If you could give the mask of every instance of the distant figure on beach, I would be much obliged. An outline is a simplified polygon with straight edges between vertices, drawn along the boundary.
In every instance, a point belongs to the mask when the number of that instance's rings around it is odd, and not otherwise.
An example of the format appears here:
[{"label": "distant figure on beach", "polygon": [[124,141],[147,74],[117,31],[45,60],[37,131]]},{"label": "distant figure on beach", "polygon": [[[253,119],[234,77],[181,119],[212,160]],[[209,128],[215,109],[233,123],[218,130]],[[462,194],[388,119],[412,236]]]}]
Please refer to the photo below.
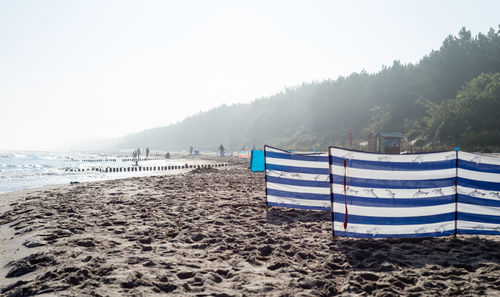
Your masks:
[{"label": "distant figure on beach", "polygon": [[136,162],[136,166],[137,164],[137,150],[134,150],[132,154],[133,158],[132,160],[135,162]]},{"label": "distant figure on beach", "polygon": [[166,160],[167,159],[170,159],[170,155],[168,151],[165,155]]},{"label": "distant figure on beach", "polygon": [[348,142],[349,148],[352,148],[353,140],[353,133],[351,127],[348,132]]},{"label": "distant figure on beach", "polygon": [[140,154],[141,154],[140,148],[137,148],[135,152],[136,157],[136,161],[135,159],[136,164],[134,165],[138,166],[138,162],[140,158]]},{"label": "distant figure on beach", "polygon": [[220,156],[223,157],[224,155],[224,148],[222,144],[221,144],[218,149],[217,152],[220,152]]},{"label": "distant figure on beach", "polygon": [[193,153],[193,148],[191,145],[189,149],[189,154],[192,155]]},{"label": "distant figure on beach", "polygon": [[148,158],[150,151],[148,146],[146,149],[146,160]]}]

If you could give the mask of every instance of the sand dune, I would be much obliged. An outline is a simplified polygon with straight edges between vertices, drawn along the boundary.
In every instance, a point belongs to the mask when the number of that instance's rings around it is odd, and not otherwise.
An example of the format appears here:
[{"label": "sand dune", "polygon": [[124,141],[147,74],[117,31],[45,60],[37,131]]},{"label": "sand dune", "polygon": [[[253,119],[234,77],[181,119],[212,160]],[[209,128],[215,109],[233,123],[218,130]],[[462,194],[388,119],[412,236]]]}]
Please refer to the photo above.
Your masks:
[{"label": "sand dune", "polygon": [[[17,193],[17,199],[9,201],[10,209],[0,214],[2,266],[0,272],[0,293],[6,296],[25,296],[37,294],[113,296],[119,295],[150,296],[165,294],[203,296],[313,296],[354,295],[378,296],[469,295],[500,295],[500,238],[488,236],[465,236],[440,238],[359,240],[355,239],[332,239],[330,213],[271,208],[266,213],[264,177],[262,173],[251,173],[243,166],[225,170],[206,169],[175,176],[159,176],[79,184]],[[0,197],[0,203],[6,202],[5,195]]]}]

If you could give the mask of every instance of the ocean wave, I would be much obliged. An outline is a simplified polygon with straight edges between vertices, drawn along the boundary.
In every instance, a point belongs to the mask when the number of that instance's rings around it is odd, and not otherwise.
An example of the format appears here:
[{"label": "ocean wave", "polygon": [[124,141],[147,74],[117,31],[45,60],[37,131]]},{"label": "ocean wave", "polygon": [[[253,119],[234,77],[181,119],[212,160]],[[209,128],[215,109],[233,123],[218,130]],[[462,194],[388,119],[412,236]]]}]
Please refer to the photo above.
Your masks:
[{"label": "ocean wave", "polygon": [[39,164],[19,164],[14,168],[30,168],[39,169],[44,167],[43,165]]},{"label": "ocean wave", "polygon": [[40,156],[39,159],[46,160],[55,160],[64,159],[58,156]]},{"label": "ocean wave", "polygon": [[57,169],[43,169],[45,170],[33,171],[20,170],[10,171],[3,171],[2,174],[2,178],[17,179],[23,179],[36,177],[49,176],[60,176],[69,175],[68,173],[63,170]]},{"label": "ocean wave", "polygon": [[8,158],[10,159],[15,158],[24,159],[28,157],[28,156],[24,154],[14,153],[2,153],[4,154],[0,154],[0,158]]}]

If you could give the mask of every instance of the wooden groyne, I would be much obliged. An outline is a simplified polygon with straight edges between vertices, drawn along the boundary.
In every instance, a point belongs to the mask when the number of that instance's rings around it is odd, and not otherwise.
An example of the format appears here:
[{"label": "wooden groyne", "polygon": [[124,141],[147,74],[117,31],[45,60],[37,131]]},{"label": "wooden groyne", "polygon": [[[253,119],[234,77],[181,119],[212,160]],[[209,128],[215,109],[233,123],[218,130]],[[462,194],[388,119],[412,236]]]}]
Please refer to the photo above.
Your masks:
[{"label": "wooden groyne", "polygon": [[187,169],[206,168],[228,167],[228,163],[219,163],[217,164],[191,165],[186,164],[181,166],[138,166],[116,167],[100,167],[78,168],[66,168],[65,171],[68,172],[78,172],[93,171],[110,173],[119,172],[129,172],[152,171],[159,171],[174,170]]},{"label": "wooden groyne", "polygon": [[[69,160],[72,161],[91,162],[115,162],[119,161],[126,162],[134,162],[137,160],[133,158],[103,158],[101,159],[94,159],[74,160]],[[167,160],[164,158],[140,158],[140,159],[136,161],[150,161]]]},{"label": "wooden groyne", "polygon": [[[151,161],[166,160],[165,158],[141,158],[137,161]],[[136,159],[130,158],[125,158],[120,160],[123,162],[130,162],[128,161],[132,162],[136,161]]]}]

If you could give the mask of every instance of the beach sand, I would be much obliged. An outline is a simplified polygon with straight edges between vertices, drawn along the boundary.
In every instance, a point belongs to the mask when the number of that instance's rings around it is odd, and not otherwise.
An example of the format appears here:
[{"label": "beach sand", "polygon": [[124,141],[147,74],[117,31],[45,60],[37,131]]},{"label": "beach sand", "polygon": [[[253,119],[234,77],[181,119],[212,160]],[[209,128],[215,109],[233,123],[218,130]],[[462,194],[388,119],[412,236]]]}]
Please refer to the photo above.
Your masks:
[{"label": "beach sand", "polygon": [[0,244],[1,265],[0,270],[0,294],[5,296],[50,295],[136,296],[175,295],[210,296],[332,296],[336,295],[397,296],[415,296],[500,295],[500,238],[491,236],[467,236],[414,239],[332,239],[330,213],[273,208],[266,212],[264,174],[249,172],[246,164],[226,169],[205,169],[185,174],[146,177],[69,185],[18,192],[0,196]]}]

